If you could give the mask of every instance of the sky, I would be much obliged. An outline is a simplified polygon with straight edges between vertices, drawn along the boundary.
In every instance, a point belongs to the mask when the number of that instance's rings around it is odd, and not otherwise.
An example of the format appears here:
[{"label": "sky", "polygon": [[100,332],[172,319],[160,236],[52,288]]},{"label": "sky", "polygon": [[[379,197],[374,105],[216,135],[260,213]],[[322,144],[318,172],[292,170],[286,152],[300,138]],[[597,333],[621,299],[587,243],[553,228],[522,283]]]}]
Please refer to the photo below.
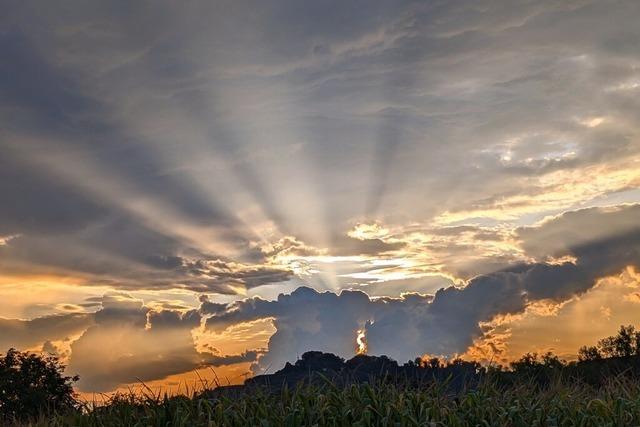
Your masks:
[{"label": "sky", "polygon": [[580,346],[614,333],[621,324],[640,324],[640,28],[640,2],[607,0],[525,1],[293,1],[116,1],[0,2],[0,298],[0,353],[11,347],[57,355],[80,380],[76,386],[81,393],[104,393],[144,384],[175,391],[201,380],[237,384],[250,375],[273,372],[308,350],[330,351],[348,359],[365,339],[369,354],[386,354],[402,363],[424,354],[505,363],[529,351],[552,351],[570,360]]}]

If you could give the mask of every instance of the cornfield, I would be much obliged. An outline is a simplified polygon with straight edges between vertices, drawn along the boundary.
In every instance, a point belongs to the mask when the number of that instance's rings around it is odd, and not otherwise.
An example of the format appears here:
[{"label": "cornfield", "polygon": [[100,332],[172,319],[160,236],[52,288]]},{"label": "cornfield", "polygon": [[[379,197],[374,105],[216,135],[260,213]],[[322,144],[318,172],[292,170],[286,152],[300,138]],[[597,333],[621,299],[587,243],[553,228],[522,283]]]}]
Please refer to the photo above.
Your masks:
[{"label": "cornfield", "polygon": [[55,414],[18,425],[25,426],[232,426],[511,426],[640,426],[640,383],[622,376],[610,380],[605,386],[596,388],[576,383],[568,384],[558,380],[542,388],[532,381],[506,387],[488,380],[474,388],[453,393],[449,391],[446,382],[412,386],[379,381],[368,384],[352,384],[339,387],[327,380],[323,383],[302,385],[294,389],[283,388],[279,393],[259,388],[232,393],[197,394],[190,397],[183,396],[133,395],[117,395],[101,406],[69,414]]}]

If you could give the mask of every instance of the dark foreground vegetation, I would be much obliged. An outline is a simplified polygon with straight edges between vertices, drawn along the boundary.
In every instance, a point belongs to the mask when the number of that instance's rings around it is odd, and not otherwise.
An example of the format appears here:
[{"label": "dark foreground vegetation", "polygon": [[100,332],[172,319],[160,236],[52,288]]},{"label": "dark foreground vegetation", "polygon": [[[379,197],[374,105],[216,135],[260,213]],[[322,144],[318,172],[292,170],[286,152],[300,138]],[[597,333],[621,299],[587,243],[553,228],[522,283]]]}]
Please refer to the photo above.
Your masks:
[{"label": "dark foreground vegetation", "polygon": [[53,360],[11,351],[0,362],[0,425],[69,426],[358,426],[640,426],[640,334],[631,327],[622,327],[617,335],[601,340],[597,346],[580,348],[579,361],[567,363],[550,354],[542,355],[528,354],[506,367],[494,366],[484,367],[475,362],[456,360],[446,362],[436,359],[419,359],[400,365],[385,357],[357,356],[347,361],[331,354],[310,351],[294,364],[289,364],[275,374],[255,377],[242,386],[219,387],[201,391],[192,396],[118,395],[99,407],[91,408],[77,401],[70,387],[74,378],[64,377],[59,365]]}]

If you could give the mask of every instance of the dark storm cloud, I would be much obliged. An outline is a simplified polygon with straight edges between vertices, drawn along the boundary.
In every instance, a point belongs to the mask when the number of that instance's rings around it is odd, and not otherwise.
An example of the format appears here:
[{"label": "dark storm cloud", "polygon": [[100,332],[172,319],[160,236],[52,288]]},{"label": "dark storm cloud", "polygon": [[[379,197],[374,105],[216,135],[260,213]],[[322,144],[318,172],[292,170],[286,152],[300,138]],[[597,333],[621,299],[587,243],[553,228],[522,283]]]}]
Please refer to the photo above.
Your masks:
[{"label": "dark storm cloud", "polygon": [[3,96],[2,110],[10,115],[4,124],[11,129],[19,128],[20,125],[35,125],[37,129],[46,128],[59,131],[74,120],[80,119],[88,113],[99,113],[97,102],[79,93],[76,80],[62,71],[51,66],[26,33],[3,21],[0,39],[0,51],[12,60],[0,64],[0,92]]}]

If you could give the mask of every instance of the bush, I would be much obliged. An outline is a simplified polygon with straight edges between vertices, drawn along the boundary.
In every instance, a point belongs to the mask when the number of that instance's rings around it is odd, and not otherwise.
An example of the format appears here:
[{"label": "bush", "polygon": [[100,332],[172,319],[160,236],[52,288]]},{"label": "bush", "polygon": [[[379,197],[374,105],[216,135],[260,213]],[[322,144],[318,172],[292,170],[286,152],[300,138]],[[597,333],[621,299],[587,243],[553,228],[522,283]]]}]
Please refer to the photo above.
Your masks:
[{"label": "bush", "polygon": [[0,425],[2,421],[21,420],[54,412],[52,411],[63,412],[77,407],[77,402],[73,387],[73,382],[78,380],[78,377],[63,376],[64,367],[60,364],[57,358],[52,356],[46,357],[10,349],[0,359]]}]

